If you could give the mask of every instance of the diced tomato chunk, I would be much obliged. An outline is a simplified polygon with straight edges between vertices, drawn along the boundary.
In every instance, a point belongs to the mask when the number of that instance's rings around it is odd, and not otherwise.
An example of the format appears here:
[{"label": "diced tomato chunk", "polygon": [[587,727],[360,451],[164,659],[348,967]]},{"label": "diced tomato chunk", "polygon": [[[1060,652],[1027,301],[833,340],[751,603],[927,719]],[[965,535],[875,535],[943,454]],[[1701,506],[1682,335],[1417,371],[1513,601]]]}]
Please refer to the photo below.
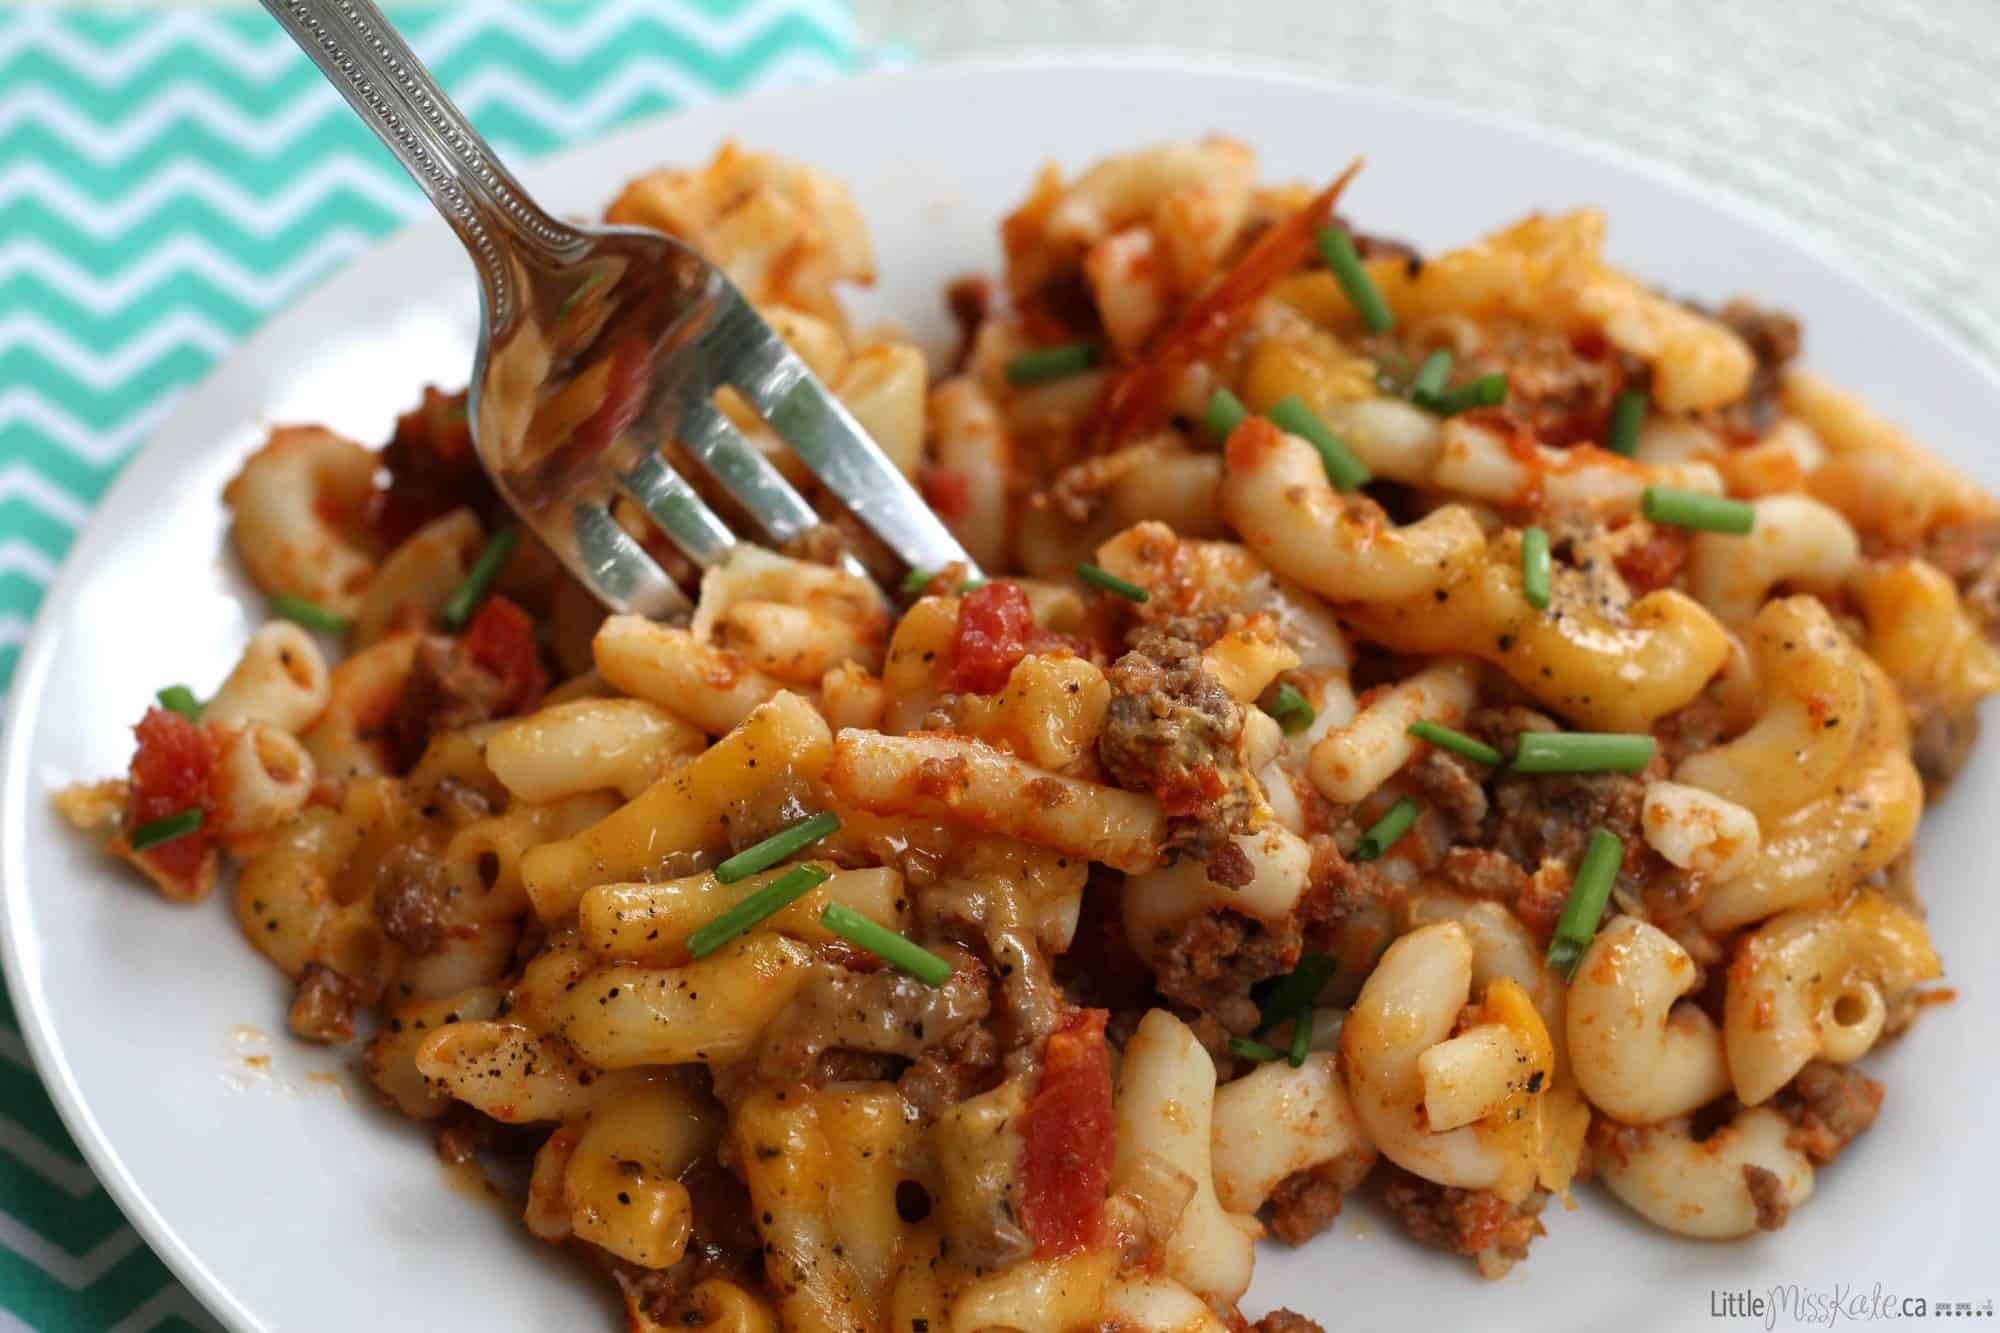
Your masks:
[{"label": "diced tomato chunk", "polygon": [[1040,1256],[1072,1254],[1099,1243],[1115,1144],[1110,1068],[1105,1038],[1107,1010],[1078,1010],[1048,1039],[1041,1082],[1028,1106],[1023,1123],[1023,1223]]},{"label": "diced tomato chunk", "polygon": [[484,600],[463,633],[462,648],[471,661],[502,681],[504,688],[498,705],[501,716],[526,712],[538,704],[550,683],[534,638],[533,623],[525,611],[504,596],[490,595]]},{"label": "diced tomato chunk", "polygon": [[921,492],[927,504],[943,519],[949,522],[964,518],[971,508],[971,484],[969,476],[960,470],[926,465],[920,472],[918,479]]},{"label": "diced tomato chunk", "polygon": [[385,548],[394,547],[424,525],[459,507],[470,507],[484,519],[491,520],[503,507],[473,452],[464,393],[447,394],[427,386],[420,406],[398,418],[394,434],[379,456],[386,483],[371,496],[364,522]]},{"label": "diced tomato chunk", "polygon": [[603,398],[595,412],[576,427],[569,446],[578,457],[586,457],[606,449],[643,411],[651,381],[653,359],[645,340],[629,336],[619,343],[611,354]]},{"label": "diced tomato chunk", "polygon": [[995,579],[971,591],[961,598],[952,685],[956,689],[990,694],[1004,686],[1011,671],[1028,653],[1037,631],[1028,599],[1016,582]]},{"label": "diced tomato chunk", "polygon": [[[135,728],[138,745],[130,765],[126,825],[127,835],[148,823],[192,809],[210,810],[214,757],[201,727],[181,714],[153,706]],[[160,844],[141,854],[164,876],[192,887],[210,847],[211,834],[206,823],[192,832]]]}]

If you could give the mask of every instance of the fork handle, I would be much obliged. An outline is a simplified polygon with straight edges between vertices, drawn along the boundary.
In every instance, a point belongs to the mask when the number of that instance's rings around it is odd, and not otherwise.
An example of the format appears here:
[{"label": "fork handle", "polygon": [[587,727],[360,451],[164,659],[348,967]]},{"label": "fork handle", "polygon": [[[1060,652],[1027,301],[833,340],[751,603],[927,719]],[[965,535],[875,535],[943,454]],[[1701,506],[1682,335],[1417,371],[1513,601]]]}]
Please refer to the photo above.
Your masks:
[{"label": "fork handle", "polygon": [[508,252],[523,250],[552,267],[585,242],[583,236],[542,209],[526,193],[371,0],[262,0],[263,4],[405,168],[464,243],[480,273],[490,321],[498,328],[510,323],[519,279]]}]

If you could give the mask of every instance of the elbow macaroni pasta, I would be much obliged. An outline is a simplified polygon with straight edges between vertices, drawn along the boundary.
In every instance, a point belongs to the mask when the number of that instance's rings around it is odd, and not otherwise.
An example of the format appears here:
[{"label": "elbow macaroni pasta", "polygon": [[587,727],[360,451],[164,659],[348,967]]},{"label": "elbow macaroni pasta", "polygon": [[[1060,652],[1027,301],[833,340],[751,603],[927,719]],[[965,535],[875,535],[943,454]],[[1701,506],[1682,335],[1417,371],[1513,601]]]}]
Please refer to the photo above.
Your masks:
[{"label": "elbow macaroni pasta", "polygon": [[[521,1221],[540,1240],[590,1253],[617,1275],[630,1328],[1196,1333],[1280,1327],[1243,1310],[1262,1236],[1300,1243],[1364,1188],[1421,1237],[1502,1273],[1582,1175],[1666,1231],[1721,1240],[1780,1225],[1883,1094],[1854,1064],[1914,1021],[1943,967],[1909,888],[1907,847],[2000,687],[2000,510],[1976,485],[1792,357],[1783,315],[1681,304],[1605,260],[1600,214],[1541,215],[1427,258],[1349,228],[1394,327],[1370,332],[1312,244],[1339,190],[1258,185],[1255,153],[1221,136],[1044,173],[1001,227],[1002,281],[953,289],[968,335],[955,363],[854,331],[838,286],[875,276],[869,239],[846,188],[820,171],[740,148],[634,180],[609,216],[671,232],[715,258],[929,500],[982,569],[897,570],[805,470],[773,455],[827,522],[781,554],[747,545],[700,573],[619,510],[695,600],[685,625],[603,612],[526,529],[462,626],[438,621],[506,512],[475,466],[461,399],[430,391],[379,453],[317,426],[278,427],[225,490],[235,551],[254,584],[350,619],[344,644],[284,619],[260,625],[204,705],[146,713],[127,776],[59,794],[62,813],[178,901],[198,901],[233,863],[236,923],[293,987],[288,1024],[307,1040],[360,1043],[362,1070],[386,1103],[445,1137],[530,1158]],[[1619,772],[1524,772],[1520,737],[1569,730],[1633,733]],[[1297,400],[1381,483],[1341,492],[1316,445],[1256,414]],[[1500,402],[1452,414],[1409,388],[1410,368],[1449,349],[1454,386],[1499,375]],[[608,385],[585,378],[499,433],[554,437],[601,412]],[[1749,533],[1681,529],[1645,497],[1656,486],[1743,506]],[[1599,921],[1561,923],[1597,831],[1622,846]],[[1608,449],[1612,404],[1639,389],[1648,405],[1631,458]],[[1095,365],[1041,380],[1013,358],[1088,341]],[[733,391],[717,404],[760,449],[778,442]],[[1546,599],[1523,576],[1529,527],[1551,550]],[[1408,799],[1420,814],[1393,840],[1377,822]],[[1253,413],[1233,425],[1209,409],[1225,389]],[[1420,742],[1417,721],[1465,736]]]}]

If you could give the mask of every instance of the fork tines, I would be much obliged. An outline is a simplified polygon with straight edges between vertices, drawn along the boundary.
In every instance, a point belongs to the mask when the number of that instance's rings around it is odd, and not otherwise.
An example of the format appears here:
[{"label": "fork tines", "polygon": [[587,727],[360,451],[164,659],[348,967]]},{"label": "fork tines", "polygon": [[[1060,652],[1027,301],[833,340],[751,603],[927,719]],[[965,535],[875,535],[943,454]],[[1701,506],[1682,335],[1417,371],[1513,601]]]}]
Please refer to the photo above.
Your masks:
[{"label": "fork tines", "polygon": [[[783,339],[733,290],[724,290],[705,311],[705,326],[673,351],[677,418],[668,431],[759,526],[758,538],[777,547],[793,541],[824,521],[795,487],[714,405],[713,393],[724,386],[734,388],[838,499],[912,568],[933,569],[960,563],[976,574],[968,555],[901,472]],[[617,478],[618,487],[644,508],[678,549],[699,567],[711,567],[726,557],[739,538],[661,454],[650,450]],[[686,612],[686,599],[642,547],[596,506],[580,506],[574,514],[579,551],[597,578],[600,592],[623,605],[657,614]],[[864,572],[850,554],[843,563],[856,573]],[[582,509],[591,508],[603,521],[582,519]],[[631,569],[633,560],[644,560],[647,570]]]}]

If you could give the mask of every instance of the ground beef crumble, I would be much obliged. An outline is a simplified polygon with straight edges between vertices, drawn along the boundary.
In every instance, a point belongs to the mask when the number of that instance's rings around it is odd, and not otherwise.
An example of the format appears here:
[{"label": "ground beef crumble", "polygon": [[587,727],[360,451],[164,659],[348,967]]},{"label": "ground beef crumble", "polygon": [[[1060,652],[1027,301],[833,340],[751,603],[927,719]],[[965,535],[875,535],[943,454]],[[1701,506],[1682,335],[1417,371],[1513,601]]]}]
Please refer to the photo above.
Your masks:
[{"label": "ground beef crumble", "polygon": [[1981,729],[1976,699],[1952,707],[1921,693],[1905,689],[1901,695],[1909,717],[1911,734],[1911,758],[1921,777],[1927,802],[1938,802],[1970,756]]},{"label": "ground beef crumble", "polygon": [[1742,338],[1755,358],[1755,368],[1743,399],[1732,410],[1744,427],[1761,433],[1776,421],[1778,392],[1787,366],[1798,355],[1802,345],[1802,330],[1798,319],[1784,312],[1766,309],[1745,298],[1732,298],[1718,311],[1707,312]]},{"label": "ground beef crumble", "polygon": [[1519,330],[1478,355],[1468,358],[1460,373],[1469,376],[1502,371],[1508,379],[1507,415],[1523,424],[1538,441],[1557,448],[1603,440],[1617,395],[1629,382],[1622,362],[1602,340]]},{"label": "ground beef crumble", "polygon": [[[1223,908],[1195,917],[1170,936],[1158,941],[1152,955],[1159,993],[1176,1004],[1212,1017],[1222,1031],[1209,1033],[1223,1043],[1230,1035],[1248,1035],[1257,1025],[1260,1011],[1248,991],[1258,982],[1289,971],[1301,953],[1302,927],[1297,916],[1280,923],[1264,922]],[[1197,1035],[1203,1035],[1202,1025],[1196,1025]]]},{"label": "ground beef crumble", "polygon": [[1446,836],[1454,844],[1476,840],[1489,811],[1489,802],[1484,786],[1485,770],[1467,758],[1436,748],[1428,748],[1411,767],[1411,776],[1420,790],[1423,808],[1437,812],[1447,820]]},{"label": "ground beef crumble", "polygon": [[467,660],[451,638],[429,634],[419,642],[402,693],[382,725],[382,737],[396,772],[406,772],[416,764],[433,735],[483,722],[496,715],[509,687],[496,675]]},{"label": "ground beef crumble", "polygon": [[1746,1163],[1741,1170],[1756,1212],[1756,1225],[1760,1230],[1774,1231],[1782,1227],[1788,1219],[1791,1205],[1782,1180],[1776,1173],[1754,1164]]},{"label": "ground beef crumble", "polygon": [[1883,1084],[1852,1068],[1821,1061],[1811,1061],[1776,1096],[1773,1106],[1795,1126],[1786,1141],[1821,1166],[1832,1162],[1850,1142],[1873,1125],[1885,1093]]},{"label": "ground beef crumble", "polygon": [[1248,859],[1217,851],[1229,844],[1229,834],[1242,831],[1254,801],[1252,781],[1242,769],[1236,747],[1243,721],[1242,708],[1201,665],[1202,629],[1193,620],[1177,619],[1139,627],[1128,639],[1128,650],[1106,673],[1114,691],[1098,752],[1103,765],[1121,787],[1154,793],[1170,817],[1168,847],[1207,861],[1211,878],[1230,887],[1248,882]]},{"label": "ground beef crumble", "polygon": [[1512,906],[1530,887],[1530,875],[1502,853],[1488,849],[1463,845],[1451,847],[1446,853],[1439,868],[1439,877],[1453,888],[1469,896],[1494,900]]},{"label": "ground beef crumble", "polygon": [[344,1044],[354,1038],[356,1016],[365,999],[361,984],[318,962],[307,962],[302,971],[288,1017],[288,1028],[293,1035],[307,1041],[330,1045]]},{"label": "ground beef crumble", "polygon": [[[1497,820],[1490,845],[1525,869],[1553,859],[1573,866],[1581,857],[1593,830],[1601,826],[1619,837],[1628,849],[1643,847],[1641,819],[1644,791],[1643,776],[1619,773],[1522,775],[1509,772],[1495,778],[1491,796]],[[1555,721],[1526,708],[1476,710],[1468,720],[1468,730],[1510,755],[1519,733],[1558,730]]]},{"label": "ground beef crumble", "polygon": [[1326,1333],[1322,1324],[1286,1308],[1281,1308],[1268,1314],[1251,1326],[1255,1333]]},{"label": "ground beef crumble", "polygon": [[1350,1154],[1285,1177],[1274,1189],[1268,1203],[1271,1234],[1288,1245],[1299,1245],[1330,1227],[1340,1212],[1345,1197],[1359,1187],[1377,1158],[1371,1150]]},{"label": "ground beef crumble", "polygon": [[444,940],[450,887],[442,860],[423,848],[409,843],[387,851],[378,868],[380,883],[372,899],[373,909],[385,935],[414,957],[432,954]]},{"label": "ground beef crumble", "polygon": [[1537,1217],[1549,1195],[1538,1191],[1515,1206],[1486,1190],[1467,1190],[1438,1185],[1397,1168],[1391,1171],[1383,1198],[1413,1238],[1424,1244],[1474,1258],[1482,1277],[1499,1278],[1525,1257],[1531,1240],[1545,1233]]}]

